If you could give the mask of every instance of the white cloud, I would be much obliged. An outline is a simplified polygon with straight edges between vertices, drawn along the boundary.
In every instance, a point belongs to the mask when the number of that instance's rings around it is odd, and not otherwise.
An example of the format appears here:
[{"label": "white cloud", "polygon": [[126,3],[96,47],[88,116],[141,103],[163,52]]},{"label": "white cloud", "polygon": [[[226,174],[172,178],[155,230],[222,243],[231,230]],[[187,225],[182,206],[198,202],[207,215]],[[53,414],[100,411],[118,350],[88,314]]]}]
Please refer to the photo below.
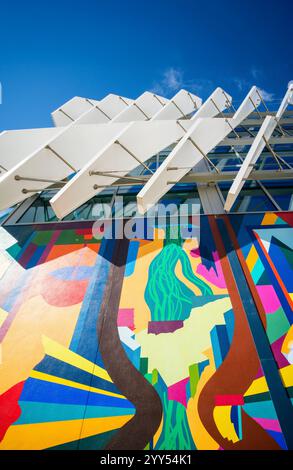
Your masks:
[{"label": "white cloud", "polygon": [[274,101],[274,93],[267,92],[266,90],[259,88],[258,89],[259,91],[264,101],[265,101],[269,102]]},{"label": "white cloud", "polygon": [[152,87],[152,92],[167,96],[176,93],[179,89],[184,88],[191,92],[209,94],[213,91],[214,87],[213,82],[208,79],[196,79],[194,80],[186,79],[182,70],[174,67],[170,67],[164,71],[163,75],[161,80],[154,83]]}]

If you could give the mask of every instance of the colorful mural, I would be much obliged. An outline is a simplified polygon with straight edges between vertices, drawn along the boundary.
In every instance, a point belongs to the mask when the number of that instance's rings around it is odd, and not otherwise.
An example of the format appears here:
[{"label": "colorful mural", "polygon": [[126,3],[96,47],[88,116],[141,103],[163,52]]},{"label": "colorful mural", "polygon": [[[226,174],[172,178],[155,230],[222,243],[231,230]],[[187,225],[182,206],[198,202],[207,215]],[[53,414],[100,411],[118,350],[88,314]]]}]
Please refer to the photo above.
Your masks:
[{"label": "colorful mural", "polygon": [[202,450],[241,449],[287,449],[292,444],[293,344],[292,315],[292,216],[288,213],[247,215],[201,216],[200,238],[173,240],[168,229],[165,239],[158,237],[163,227],[154,227],[152,240],[95,240],[89,222],[5,227],[0,229],[0,449],[198,449]]}]

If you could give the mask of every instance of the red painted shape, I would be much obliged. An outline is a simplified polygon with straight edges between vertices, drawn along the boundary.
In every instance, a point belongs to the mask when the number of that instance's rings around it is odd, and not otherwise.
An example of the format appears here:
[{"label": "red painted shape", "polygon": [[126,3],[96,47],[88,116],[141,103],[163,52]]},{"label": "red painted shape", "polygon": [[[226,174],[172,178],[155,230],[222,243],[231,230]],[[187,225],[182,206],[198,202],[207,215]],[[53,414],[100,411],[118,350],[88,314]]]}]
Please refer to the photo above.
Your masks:
[{"label": "red painted shape", "polygon": [[229,406],[240,405],[244,405],[244,400],[243,395],[216,395],[215,398],[215,405],[218,406]]},{"label": "red painted shape", "polygon": [[8,390],[1,395],[0,396],[0,441],[2,441],[9,427],[20,417],[21,413],[21,409],[18,403],[25,381],[22,381],[13,386]]},{"label": "red painted shape", "polygon": [[278,212],[280,213],[276,213],[276,215],[286,222],[286,223],[292,227],[293,227],[293,213],[291,212]]}]

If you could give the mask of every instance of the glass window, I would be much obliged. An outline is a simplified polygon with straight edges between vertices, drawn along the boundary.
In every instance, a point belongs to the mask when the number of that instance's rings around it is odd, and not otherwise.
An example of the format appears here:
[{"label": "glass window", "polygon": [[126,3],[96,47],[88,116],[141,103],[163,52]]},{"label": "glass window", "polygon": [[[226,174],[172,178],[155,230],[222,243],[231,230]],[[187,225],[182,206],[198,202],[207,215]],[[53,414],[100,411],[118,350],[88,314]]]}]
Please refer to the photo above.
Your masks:
[{"label": "glass window", "polygon": [[[276,211],[277,209],[265,193],[259,186],[256,181],[250,181],[245,183],[245,184],[237,198],[230,212],[255,212],[272,211]],[[225,200],[228,192],[226,184],[218,183],[222,193]],[[228,184],[228,189],[230,186]]]}]

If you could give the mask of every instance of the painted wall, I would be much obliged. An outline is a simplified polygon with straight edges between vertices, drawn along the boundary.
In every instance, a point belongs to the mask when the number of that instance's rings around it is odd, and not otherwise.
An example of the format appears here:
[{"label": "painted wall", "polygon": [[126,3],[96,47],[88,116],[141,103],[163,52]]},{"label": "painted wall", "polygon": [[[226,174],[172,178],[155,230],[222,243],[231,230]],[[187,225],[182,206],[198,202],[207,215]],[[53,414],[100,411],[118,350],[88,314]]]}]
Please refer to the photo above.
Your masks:
[{"label": "painted wall", "polygon": [[0,449],[135,449],[284,449],[292,446],[293,340],[292,313],[292,242],[292,213],[267,214],[201,217],[200,239],[184,240],[159,239],[161,228],[154,228],[153,239],[97,242],[93,237],[90,223],[32,226],[16,226],[0,230]]}]

